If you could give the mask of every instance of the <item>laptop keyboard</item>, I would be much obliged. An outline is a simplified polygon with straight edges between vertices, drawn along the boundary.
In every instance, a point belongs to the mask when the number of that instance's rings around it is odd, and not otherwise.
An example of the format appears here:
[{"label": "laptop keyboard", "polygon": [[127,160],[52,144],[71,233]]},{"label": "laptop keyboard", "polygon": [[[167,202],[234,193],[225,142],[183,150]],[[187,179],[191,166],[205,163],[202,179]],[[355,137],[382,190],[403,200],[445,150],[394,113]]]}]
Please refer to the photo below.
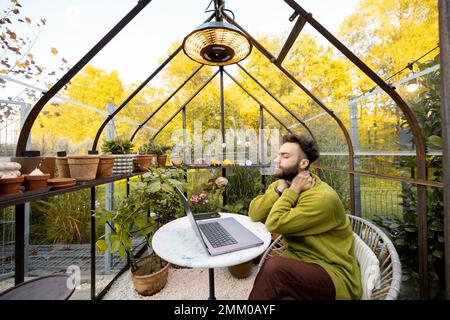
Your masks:
[{"label": "laptop keyboard", "polygon": [[200,228],[202,232],[209,241],[214,248],[221,247],[234,244],[238,242],[217,222],[213,222],[205,224],[199,224],[199,228]]}]

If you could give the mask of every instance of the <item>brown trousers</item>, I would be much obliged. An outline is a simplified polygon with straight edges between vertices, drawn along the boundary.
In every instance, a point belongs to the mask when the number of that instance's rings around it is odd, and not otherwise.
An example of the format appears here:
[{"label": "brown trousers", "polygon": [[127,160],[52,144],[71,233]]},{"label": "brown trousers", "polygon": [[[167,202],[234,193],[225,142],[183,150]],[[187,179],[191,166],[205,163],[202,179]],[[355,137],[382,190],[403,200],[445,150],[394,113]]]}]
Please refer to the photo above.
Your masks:
[{"label": "brown trousers", "polygon": [[335,300],[335,290],[334,285],[329,275],[323,268],[316,264],[308,263],[289,258],[277,256],[268,258],[257,275],[251,292],[249,296],[250,300]]}]

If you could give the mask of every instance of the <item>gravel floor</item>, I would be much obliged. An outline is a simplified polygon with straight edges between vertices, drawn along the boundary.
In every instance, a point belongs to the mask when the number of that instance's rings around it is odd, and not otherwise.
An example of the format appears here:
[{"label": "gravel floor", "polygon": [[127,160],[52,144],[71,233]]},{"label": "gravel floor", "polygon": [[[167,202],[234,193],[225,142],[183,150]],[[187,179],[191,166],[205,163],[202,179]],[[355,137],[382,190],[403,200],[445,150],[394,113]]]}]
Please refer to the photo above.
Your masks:
[{"label": "gravel floor", "polygon": [[[208,269],[180,269],[170,268],[168,279],[166,286],[159,292],[152,296],[145,297],[138,294],[134,289],[132,281],[129,272],[125,272],[120,278],[118,278],[109,291],[103,298],[105,300],[204,300],[208,298],[209,294],[209,282]],[[227,268],[215,268],[215,295],[218,300],[246,300],[251,290],[256,274],[257,266],[253,266],[252,272],[250,276],[244,279],[237,279],[232,276]]]}]

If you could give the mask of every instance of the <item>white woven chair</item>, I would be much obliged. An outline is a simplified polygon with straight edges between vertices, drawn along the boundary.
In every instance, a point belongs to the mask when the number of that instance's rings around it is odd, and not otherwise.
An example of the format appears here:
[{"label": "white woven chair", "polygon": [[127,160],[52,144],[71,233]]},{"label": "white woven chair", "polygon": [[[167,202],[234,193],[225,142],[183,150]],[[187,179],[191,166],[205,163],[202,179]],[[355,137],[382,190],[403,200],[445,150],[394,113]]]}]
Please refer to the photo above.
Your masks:
[{"label": "white woven chair", "polygon": [[[358,251],[357,259],[361,269],[362,280],[363,290],[367,291],[368,295],[367,299],[374,300],[395,300],[399,296],[401,281],[401,265],[399,257],[393,244],[383,231],[372,223],[364,219],[352,215],[348,215],[351,222],[354,235],[362,239],[367,246],[375,255],[379,263],[379,277],[375,283],[371,283],[369,288],[366,287],[369,285],[366,281],[367,277],[367,263],[369,253],[365,249],[360,247],[359,249],[355,247],[355,251]],[[269,247],[265,252],[257,268],[261,268],[268,257],[280,255],[284,252],[284,244],[281,234]]]}]

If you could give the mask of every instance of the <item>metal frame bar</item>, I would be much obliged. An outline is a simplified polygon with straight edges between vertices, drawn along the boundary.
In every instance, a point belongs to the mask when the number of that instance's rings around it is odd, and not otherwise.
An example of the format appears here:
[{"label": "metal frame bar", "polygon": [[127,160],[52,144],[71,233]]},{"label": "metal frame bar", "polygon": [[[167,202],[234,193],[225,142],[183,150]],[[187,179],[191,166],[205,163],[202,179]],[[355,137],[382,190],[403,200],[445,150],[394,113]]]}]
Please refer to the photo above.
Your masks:
[{"label": "metal frame bar", "polygon": [[304,27],[306,23],[306,21],[302,16],[298,16],[297,20],[290,33],[276,60],[277,64],[281,65],[288,53],[291,48],[295,42],[298,36]]},{"label": "metal frame bar", "polygon": [[440,47],[441,52],[440,57],[442,67],[441,70],[441,111],[442,127],[443,149],[444,179],[444,239],[445,247],[444,251],[445,267],[445,281],[446,299],[450,301],[450,197],[449,193],[450,187],[450,107],[450,25],[450,6],[449,1],[439,0],[438,4],[439,12],[439,25]]},{"label": "metal frame bar", "polygon": [[[225,109],[224,88],[224,76],[223,78],[224,71],[224,67],[220,65],[219,69],[220,73],[220,99],[221,121],[221,127],[222,139],[222,143],[226,143],[225,124]],[[225,206],[227,202],[226,190],[225,189],[222,195],[223,196],[222,201],[222,205]],[[222,148],[222,159],[226,159],[226,154],[225,149]],[[222,168],[222,177],[226,177],[226,168]],[[223,1],[219,0],[219,5],[223,5]]]},{"label": "metal frame bar", "polygon": [[55,95],[102,49],[139,13],[152,1],[150,0],[140,0],[133,9],[112,28],[88,53],[83,57],[58,81],[45,93],[43,95],[35,105],[28,115],[20,132],[16,150],[16,156],[21,156],[26,149],[27,141],[33,125],[36,119],[45,105]]},{"label": "metal frame bar", "polygon": [[91,266],[91,286],[90,288],[91,300],[95,300],[96,298],[96,241],[96,219],[94,215],[95,213],[96,191],[95,186],[90,188],[90,207],[91,211],[90,226],[90,235],[91,239],[90,244]]},{"label": "metal frame bar", "polygon": [[176,90],[159,106],[136,128],[131,137],[130,140],[133,141],[138,131],[140,131],[142,127],[144,127],[147,122],[167,103],[169,102],[171,98],[189,82],[200,70],[204,65],[202,65],[196,69]]},{"label": "metal frame bar", "polygon": [[314,135],[308,126],[292,111],[287,107],[277,98],[251,74],[242,66],[238,63],[238,67],[246,74],[256,83],[268,94],[276,101],[293,117],[306,129],[313,139],[315,142],[316,140]]},{"label": "metal frame bar", "polygon": [[28,254],[28,252],[25,253],[24,248],[25,244],[24,239],[25,241],[25,203],[15,205],[15,267],[15,286],[23,282],[24,282],[25,272],[25,268],[24,264],[25,258],[25,254]]},{"label": "metal frame bar", "polygon": [[152,138],[153,139],[155,139],[158,134],[166,127],[168,123],[170,123],[172,119],[196,97],[203,89],[207,85],[212,81],[219,72],[219,70],[218,70],[189,98],[170,118],[156,131]]},{"label": "metal frame bar", "polygon": [[415,179],[413,178],[399,177],[374,173],[362,171],[342,169],[329,167],[320,166],[320,165],[313,166],[318,169],[323,170],[338,172],[347,173],[357,175],[365,176],[392,181],[403,182],[419,186],[433,187],[438,188],[445,188],[444,183],[436,181],[426,180]]},{"label": "metal frame bar", "polygon": [[99,139],[101,134],[103,130],[110,120],[124,108],[152,79],[181,51],[182,47],[183,46],[179,46],[154,72],[131,93],[131,95],[126,98],[116,109],[114,112],[107,116],[107,117],[98,129],[92,146],[92,150],[96,150]]},{"label": "metal frame bar", "polygon": [[295,133],[291,130],[290,130],[288,126],[283,122],[275,115],[262,103],[253,95],[248,91],[233,77],[225,70],[224,71],[226,75],[234,82],[247,94],[255,101],[266,111],[278,122],[289,132],[292,134],[294,134]]}]

